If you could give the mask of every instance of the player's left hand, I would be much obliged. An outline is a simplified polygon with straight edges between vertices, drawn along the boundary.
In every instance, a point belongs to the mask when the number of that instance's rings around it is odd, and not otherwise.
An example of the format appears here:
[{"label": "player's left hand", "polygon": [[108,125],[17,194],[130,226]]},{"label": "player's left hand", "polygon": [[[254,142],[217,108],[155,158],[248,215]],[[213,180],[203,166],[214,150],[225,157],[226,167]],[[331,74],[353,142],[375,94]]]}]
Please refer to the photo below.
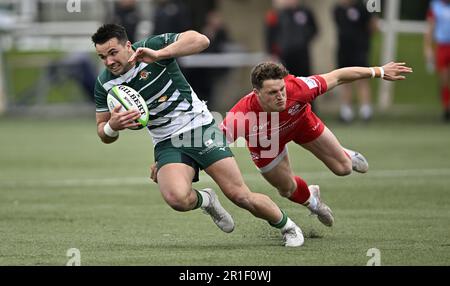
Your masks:
[{"label": "player's left hand", "polygon": [[133,54],[129,59],[128,62],[133,64],[137,62],[153,63],[159,59],[158,55],[158,51],[148,48],[139,47]]},{"label": "player's left hand", "polygon": [[384,75],[383,79],[388,81],[392,81],[403,80],[407,78],[402,74],[408,73],[412,73],[413,71],[411,67],[406,66],[406,63],[403,63],[391,62],[389,63],[384,65],[383,67],[384,71]]},{"label": "player's left hand", "polygon": [[157,178],[157,170],[158,172],[157,166],[157,162],[153,163],[150,167],[150,179],[154,181],[156,183],[158,183]]}]

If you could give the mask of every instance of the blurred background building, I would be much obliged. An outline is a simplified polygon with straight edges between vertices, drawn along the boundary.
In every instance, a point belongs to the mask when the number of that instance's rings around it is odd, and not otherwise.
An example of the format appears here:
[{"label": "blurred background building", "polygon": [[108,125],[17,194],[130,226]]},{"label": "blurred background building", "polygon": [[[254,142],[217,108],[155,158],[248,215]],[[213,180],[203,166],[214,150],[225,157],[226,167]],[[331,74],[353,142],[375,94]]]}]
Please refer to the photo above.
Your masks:
[{"label": "blurred background building", "polygon": [[[0,111],[12,114],[43,108],[41,114],[48,114],[44,107],[50,104],[66,105],[80,104],[79,110],[86,109],[91,112],[90,76],[97,73],[101,66],[96,58],[90,37],[102,23],[109,22],[121,23],[128,29],[131,36],[137,40],[158,33],[194,29],[209,35],[214,45],[202,54],[180,59],[180,64],[196,89],[200,89],[199,96],[211,103],[213,109],[224,111],[233,105],[241,96],[250,91],[249,71],[255,63],[271,57],[267,54],[264,24],[267,13],[285,0],[184,0],[105,0],[101,1],[87,0],[1,0],[0,6]],[[370,58],[370,65],[378,65],[394,59],[407,60],[406,54],[399,54],[398,40],[415,42],[409,49],[422,45],[421,40],[426,27],[425,16],[430,0],[407,1],[403,0],[365,0],[363,5],[381,18],[379,31],[375,37]],[[310,42],[310,74],[328,72],[336,67],[336,50],[337,38],[332,9],[338,0],[300,0],[301,4],[307,6],[315,16],[318,33]],[[380,110],[387,110],[392,104],[392,85],[378,81],[370,86],[377,95],[374,100]],[[320,112],[337,111],[338,105],[336,97],[328,96],[317,99]],[[202,86],[200,79],[206,75],[212,75],[211,86]]]}]

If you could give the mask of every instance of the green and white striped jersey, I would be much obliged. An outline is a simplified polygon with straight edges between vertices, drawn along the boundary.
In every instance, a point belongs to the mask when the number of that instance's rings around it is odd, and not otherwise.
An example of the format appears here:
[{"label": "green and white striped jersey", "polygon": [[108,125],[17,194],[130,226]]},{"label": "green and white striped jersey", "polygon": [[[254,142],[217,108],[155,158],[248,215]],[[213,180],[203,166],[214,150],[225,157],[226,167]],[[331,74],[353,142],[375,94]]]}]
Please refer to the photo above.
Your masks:
[{"label": "green and white striped jersey", "polygon": [[[111,72],[106,69],[98,76],[95,88],[95,94],[96,112],[109,112],[107,104],[107,95],[110,89],[116,85],[127,85],[138,91],[146,101],[149,112],[149,117],[148,130],[153,139],[153,143],[155,144],[171,137],[204,125],[211,123],[213,118],[205,103],[200,100],[189,84],[180,70],[176,60],[174,58],[163,60],[149,64],[143,63],[138,63],[126,73],[120,76],[114,76]],[[140,47],[147,47],[155,50],[159,50],[176,41],[179,34],[173,33],[168,33],[149,38],[132,44],[134,50]]]}]

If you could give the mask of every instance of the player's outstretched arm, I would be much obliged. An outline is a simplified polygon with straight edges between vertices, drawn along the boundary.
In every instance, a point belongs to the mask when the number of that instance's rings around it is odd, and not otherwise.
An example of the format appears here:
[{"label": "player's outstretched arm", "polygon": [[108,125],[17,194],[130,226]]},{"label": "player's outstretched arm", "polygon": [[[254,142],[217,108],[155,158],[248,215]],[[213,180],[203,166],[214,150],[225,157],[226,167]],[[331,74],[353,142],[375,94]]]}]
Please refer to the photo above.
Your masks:
[{"label": "player's outstretched arm", "polygon": [[151,63],[153,62],[171,58],[176,58],[190,55],[199,53],[209,47],[210,40],[204,35],[192,30],[190,30],[180,34],[175,42],[162,49],[158,50],[154,50],[149,48],[138,48],[129,60],[130,63],[138,61],[140,62]]},{"label": "player's outstretched arm", "polygon": [[405,63],[391,62],[381,67],[350,67],[338,69],[326,74],[321,75],[325,80],[327,84],[328,90],[329,90],[341,84],[348,83],[358,80],[368,78],[381,78],[385,80],[392,81],[403,80],[406,78],[403,74],[411,73],[413,68],[407,67]]}]

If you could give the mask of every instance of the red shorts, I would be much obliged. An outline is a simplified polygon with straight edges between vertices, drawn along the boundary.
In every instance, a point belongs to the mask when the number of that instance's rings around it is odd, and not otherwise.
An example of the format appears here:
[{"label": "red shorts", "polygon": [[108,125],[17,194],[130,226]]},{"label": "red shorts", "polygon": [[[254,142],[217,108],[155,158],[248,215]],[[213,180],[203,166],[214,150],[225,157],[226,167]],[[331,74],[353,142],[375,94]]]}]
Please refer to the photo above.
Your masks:
[{"label": "red shorts", "polygon": [[292,141],[300,145],[303,144],[308,143],[316,139],[323,133],[325,126],[321,120],[312,112],[310,108],[307,108],[303,114],[298,120],[287,132],[280,135],[278,147],[273,145],[267,148],[255,147],[248,147],[253,161],[260,171],[263,173],[267,172],[274,168],[284,157],[287,153],[286,144]]},{"label": "red shorts", "polygon": [[450,44],[438,44],[436,48],[436,66],[438,71],[439,71],[450,68]]}]

